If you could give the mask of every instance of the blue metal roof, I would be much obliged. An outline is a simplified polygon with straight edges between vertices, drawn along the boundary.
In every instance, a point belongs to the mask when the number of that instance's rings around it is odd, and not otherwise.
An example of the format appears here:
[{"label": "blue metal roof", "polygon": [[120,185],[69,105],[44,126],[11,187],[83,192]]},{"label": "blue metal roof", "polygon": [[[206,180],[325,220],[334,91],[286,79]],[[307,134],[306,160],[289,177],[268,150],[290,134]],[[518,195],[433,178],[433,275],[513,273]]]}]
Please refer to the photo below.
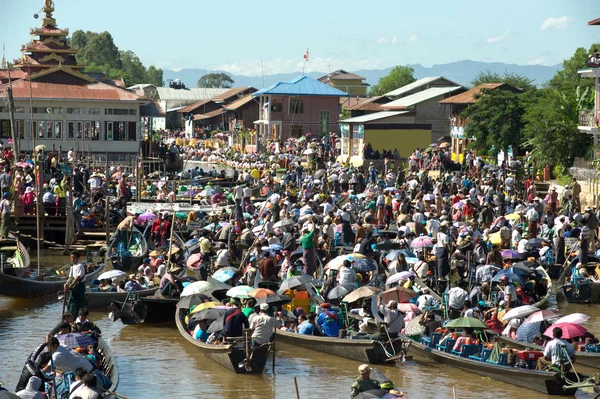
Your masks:
[{"label": "blue metal roof", "polygon": [[252,94],[254,98],[261,95],[278,95],[301,96],[323,96],[346,97],[349,95],[342,91],[320,82],[307,76],[301,76],[286,82],[280,82],[266,88],[260,90]]}]

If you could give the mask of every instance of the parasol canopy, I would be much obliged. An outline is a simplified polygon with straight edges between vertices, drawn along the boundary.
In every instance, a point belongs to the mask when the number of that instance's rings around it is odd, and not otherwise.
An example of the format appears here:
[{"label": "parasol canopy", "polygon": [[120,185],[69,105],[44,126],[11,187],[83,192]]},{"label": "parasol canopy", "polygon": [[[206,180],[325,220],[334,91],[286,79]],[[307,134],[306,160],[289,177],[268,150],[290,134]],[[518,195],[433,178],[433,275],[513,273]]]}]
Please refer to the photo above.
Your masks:
[{"label": "parasol canopy", "polygon": [[386,281],[385,285],[390,285],[399,281],[408,279],[415,276],[415,273],[412,271],[402,271],[404,272],[399,272],[389,277]]},{"label": "parasol canopy", "polygon": [[206,281],[197,281],[187,285],[183,290],[180,295],[182,298],[186,296],[197,294],[210,290],[212,288],[212,284]]},{"label": "parasol canopy", "polygon": [[580,324],[590,319],[590,316],[588,316],[582,313],[575,313],[564,316],[556,321],[556,324],[565,323],[571,323]]},{"label": "parasol canopy", "polygon": [[431,237],[425,236],[420,236],[411,242],[411,247],[414,248],[419,248],[432,247],[433,245]]},{"label": "parasol canopy", "polygon": [[241,285],[229,289],[226,293],[226,296],[234,298],[250,298],[250,297],[249,293],[254,290],[254,288],[246,285]]},{"label": "parasol canopy", "polygon": [[379,288],[371,286],[363,286],[353,291],[345,297],[343,299],[344,303],[345,302],[351,303],[363,298],[370,297],[374,294],[382,291]]},{"label": "parasol canopy", "polygon": [[562,331],[562,339],[571,339],[579,337],[584,336],[587,331],[585,327],[575,323],[560,323],[554,324],[548,327],[544,333],[544,335],[553,338],[553,329],[559,327]]},{"label": "parasol canopy", "polygon": [[381,299],[386,302],[391,301],[389,300],[394,300],[400,303],[407,302],[411,299],[417,296],[417,293],[413,290],[402,287],[395,287],[384,291],[381,295]]},{"label": "parasol canopy", "polygon": [[467,328],[482,329],[486,329],[489,327],[479,319],[471,317],[463,317],[452,320],[445,325],[446,328]]},{"label": "parasol canopy", "polygon": [[121,270],[111,270],[106,272],[105,272],[98,276],[98,279],[101,280],[107,279],[112,280],[112,279],[127,275],[127,273]]},{"label": "parasol canopy", "polygon": [[502,318],[502,321],[508,321],[514,319],[524,318],[535,312],[536,312],[540,309],[531,305],[524,305],[511,309],[506,312]]},{"label": "parasol canopy", "polygon": [[539,322],[560,317],[561,315],[560,313],[551,309],[543,309],[545,310],[540,310],[535,312],[528,316],[529,317],[525,320],[528,322]]},{"label": "parasol canopy", "polygon": [[79,348],[87,348],[87,346],[92,345],[96,343],[96,341],[88,335],[86,335],[79,333],[70,333],[66,334],[61,334],[56,336],[61,346],[72,349]]}]

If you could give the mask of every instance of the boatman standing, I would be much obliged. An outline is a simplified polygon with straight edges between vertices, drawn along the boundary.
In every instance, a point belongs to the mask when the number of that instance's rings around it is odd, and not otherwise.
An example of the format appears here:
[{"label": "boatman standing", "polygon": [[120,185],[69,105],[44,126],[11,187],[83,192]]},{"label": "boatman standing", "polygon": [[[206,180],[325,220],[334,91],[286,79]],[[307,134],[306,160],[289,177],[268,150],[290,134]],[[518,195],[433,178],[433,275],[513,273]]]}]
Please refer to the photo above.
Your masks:
[{"label": "boatman standing", "polygon": [[351,390],[351,398],[355,397],[361,393],[371,390],[380,389],[380,384],[377,380],[370,379],[370,374],[372,370],[367,364],[363,364],[358,368],[360,375],[353,384]]},{"label": "boatman standing", "polygon": [[79,311],[85,304],[85,277],[86,273],[85,266],[79,261],[80,255],[78,251],[73,251],[71,254],[72,265],[69,272],[69,277],[67,281],[64,285],[64,291],[65,295],[68,295],[67,309],[72,315],[77,315]]}]

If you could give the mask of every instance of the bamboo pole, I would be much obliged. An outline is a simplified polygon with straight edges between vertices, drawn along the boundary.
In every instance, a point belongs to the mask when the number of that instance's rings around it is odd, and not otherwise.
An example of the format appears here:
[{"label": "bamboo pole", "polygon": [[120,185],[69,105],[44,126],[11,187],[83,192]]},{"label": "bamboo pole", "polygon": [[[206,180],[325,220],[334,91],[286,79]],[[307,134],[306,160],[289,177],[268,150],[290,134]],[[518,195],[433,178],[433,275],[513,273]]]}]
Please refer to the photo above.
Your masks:
[{"label": "bamboo pole", "polygon": [[36,173],[37,174],[36,179],[38,185],[36,189],[36,217],[37,251],[38,275],[40,275],[41,263],[41,258],[40,251],[41,253],[40,234],[40,216],[39,212],[40,192],[42,181],[42,179],[40,167],[37,161],[37,155],[35,151],[35,142],[36,130],[34,125],[33,112],[33,101],[32,84],[30,67],[28,65],[29,94],[30,115],[30,119],[32,138],[32,155]]}]

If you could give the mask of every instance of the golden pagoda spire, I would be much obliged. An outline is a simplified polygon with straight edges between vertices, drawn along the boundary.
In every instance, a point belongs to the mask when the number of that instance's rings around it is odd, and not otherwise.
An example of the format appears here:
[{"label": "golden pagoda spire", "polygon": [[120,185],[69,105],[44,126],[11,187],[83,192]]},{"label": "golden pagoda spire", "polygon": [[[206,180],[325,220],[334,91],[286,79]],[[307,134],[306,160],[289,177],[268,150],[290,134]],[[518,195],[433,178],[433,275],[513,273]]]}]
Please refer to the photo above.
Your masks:
[{"label": "golden pagoda spire", "polygon": [[52,14],[54,10],[54,4],[53,0],[44,0],[44,6],[42,10],[46,15],[46,16],[42,21],[42,26],[45,27],[54,27],[56,26],[56,22],[52,15]]}]

